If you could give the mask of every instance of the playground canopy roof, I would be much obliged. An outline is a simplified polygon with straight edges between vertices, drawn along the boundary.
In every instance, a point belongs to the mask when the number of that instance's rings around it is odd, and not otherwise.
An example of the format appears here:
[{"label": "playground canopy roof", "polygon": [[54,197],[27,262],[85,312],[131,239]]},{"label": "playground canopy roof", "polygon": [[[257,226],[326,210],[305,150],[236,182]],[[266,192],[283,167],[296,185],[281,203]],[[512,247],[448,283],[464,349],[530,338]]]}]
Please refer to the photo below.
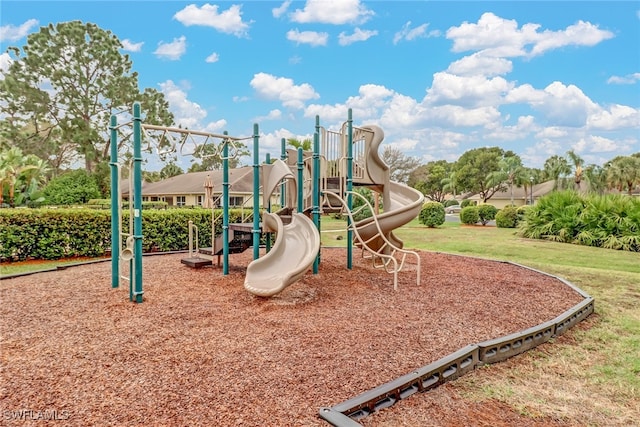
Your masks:
[{"label": "playground canopy roof", "polygon": [[[222,193],[222,170],[211,170],[213,171],[195,172],[182,174],[160,181],[151,183],[143,182],[142,187],[142,196],[149,196],[180,195],[194,195],[205,194],[204,182],[208,175],[213,183],[213,193],[218,194]],[[229,192],[232,194],[251,194],[253,191],[253,168],[249,166],[229,170],[229,181],[230,185]],[[127,196],[129,192],[128,184],[123,183],[123,196]]]}]

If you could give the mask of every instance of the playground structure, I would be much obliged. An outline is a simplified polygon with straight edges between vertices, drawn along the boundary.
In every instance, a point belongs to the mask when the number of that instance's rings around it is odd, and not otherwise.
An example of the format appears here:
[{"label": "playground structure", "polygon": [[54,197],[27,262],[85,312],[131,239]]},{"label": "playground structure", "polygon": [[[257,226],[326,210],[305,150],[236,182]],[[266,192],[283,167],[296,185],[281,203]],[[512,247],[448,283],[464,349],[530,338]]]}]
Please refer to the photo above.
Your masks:
[{"label": "playground structure", "polygon": [[[371,260],[373,266],[393,274],[394,289],[397,289],[397,275],[403,268],[408,255],[415,257],[418,283],[420,279],[420,259],[417,253],[403,249],[403,242],[393,234],[393,230],[409,222],[419,214],[424,199],[420,192],[403,184],[391,181],[388,167],[379,156],[379,149],[384,137],[382,129],[373,125],[354,128],[351,109],[339,132],[322,128],[317,117],[312,152],[286,150],[283,138],[280,159],[271,162],[268,155],[264,165],[259,162],[259,129],[255,123],[252,137],[240,137],[144,124],[140,116],[140,105],[135,103],[133,110],[133,171],[129,182],[130,188],[129,233],[122,232],[120,191],[120,164],[118,160],[118,129],[129,124],[118,125],[115,117],[111,118],[112,224],[112,287],[118,287],[121,280],[129,280],[130,300],[141,303],[142,294],[141,145],[144,134],[150,147],[154,137],[159,139],[157,149],[166,142],[172,152],[178,151],[183,155],[192,154],[198,145],[219,141],[217,153],[223,164],[222,203],[222,234],[215,237],[212,213],[212,247],[208,248],[193,247],[193,228],[189,226],[190,240],[189,257],[182,260],[183,264],[196,267],[212,263],[214,256],[222,256],[223,275],[229,272],[229,254],[253,247],[253,260],[247,267],[244,286],[247,291],[265,297],[275,295],[299,279],[311,268],[316,275],[320,261],[320,214],[337,211],[347,217],[347,268],[352,269],[353,247],[360,249],[363,257]],[[248,139],[253,139],[253,224],[229,224],[229,159],[235,156],[237,142]],[[353,187],[367,187],[381,195],[383,211],[375,208]],[[276,238],[272,248],[267,238],[267,253],[261,259],[259,255],[260,238],[263,233],[276,233]],[[280,192],[281,210],[270,213],[270,199]],[[373,214],[357,222],[353,217],[362,209],[367,209]],[[121,261],[129,261],[129,278],[120,275]],[[360,208],[353,210],[354,197],[363,199]],[[120,246],[123,236],[127,245]],[[259,195],[262,189],[262,210]]]}]

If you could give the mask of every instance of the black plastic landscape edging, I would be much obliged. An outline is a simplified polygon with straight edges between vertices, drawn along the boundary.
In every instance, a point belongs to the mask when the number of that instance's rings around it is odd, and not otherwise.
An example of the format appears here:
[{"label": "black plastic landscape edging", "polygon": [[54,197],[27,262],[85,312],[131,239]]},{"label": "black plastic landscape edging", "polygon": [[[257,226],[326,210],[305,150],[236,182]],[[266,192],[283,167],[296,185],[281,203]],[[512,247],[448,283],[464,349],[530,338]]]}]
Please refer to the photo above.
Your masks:
[{"label": "black plastic landscape edging", "polygon": [[523,265],[511,262],[485,259],[491,261],[510,264],[551,277],[570,287],[585,299],[555,318],[519,332],[469,345],[432,363],[331,407],[320,407],[318,415],[335,427],[353,427],[362,426],[357,421],[377,411],[391,406],[399,401],[419,392],[427,391],[467,373],[482,365],[500,362],[529,350],[562,334],[594,312],[595,300],[585,292],[566,280],[554,275]]}]

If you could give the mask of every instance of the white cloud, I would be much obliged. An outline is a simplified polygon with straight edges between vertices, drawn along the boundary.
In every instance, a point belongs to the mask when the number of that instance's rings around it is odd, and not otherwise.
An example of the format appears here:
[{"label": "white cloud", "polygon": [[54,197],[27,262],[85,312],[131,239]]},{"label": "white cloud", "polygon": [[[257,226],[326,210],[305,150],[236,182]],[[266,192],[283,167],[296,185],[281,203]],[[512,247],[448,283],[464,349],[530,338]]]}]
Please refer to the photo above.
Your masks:
[{"label": "white cloud", "polygon": [[589,116],[587,120],[587,126],[592,129],[611,130],[626,128],[632,129],[636,129],[640,128],[640,109],[636,109],[628,106],[620,105],[611,105],[608,110],[602,109],[597,111]]},{"label": "white cloud", "polygon": [[242,19],[241,5],[232,5],[226,10],[219,12],[218,5],[212,5],[207,3],[200,8],[193,4],[187,6],[175,14],[174,18],[186,26],[191,26],[193,25],[211,27],[222,33],[234,35],[238,37],[244,37],[248,36],[248,32],[251,22],[245,22]]},{"label": "white cloud", "polygon": [[553,139],[562,138],[568,135],[567,130],[563,128],[554,126],[546,127],[535,134],[535,137],[539,139]]},{"label": "white cloud", "polygon": [[293,22],[304,23],[320,23],[340,25],[350,23],[363,23],[373,16],[374,12],[368,9],[358,0],[307,0],[303,9],[297,9],[290,14],[290,18]]},{"label": "white cloud", "polygon": [[554,31],[546,30],[540,34],[538,40],[536,40],[530,54],[532,56],[540,55],[546,51],[572,45],[579,46],[593,46],[603,41],[614,37],[613,33],[609,31],[599,29],[598,26],[580,20],[576,24],[568,26],[564,31]]},{"label": "white cloud", "polygon": [[279,7],[275,8],[272,9],[272,13],[273,17],[278,18],[285,14],[289,7],[291,3],[291,0],[285,0]]},{"label": "white cloud", "polygon": [[235,96],[232,98],[233,102],[235,102],[237,103],[249,101],[250,98],[246,96]]},{"label": "white cloud", "polygon": [[278,109],[272,109],[267,115],[263,116],[259,116],[253,119],[252,121],[254,122],[258,122],[272,120],[278,120],[282,118],[282,111]]},{"label": "white cloud", "polygon": [[640,81],[640,73],[633,73],[623,76],[611,76],[607,81],[608,84],[634,84]]},{"label": "white cloud", "polygon": [[210,63],[214,63],[219,61],[219,54],[215,52],[211,54],[205,59],[205,62]]},{"label": "white cloud", "polygon": [[313,87],[307,83],[299,85],[295,85],[292,79],[282,77],[278,77],[265,73],[256,73],[250,83],[260,97],[270,100],[279,100],[286,107],[297,109],[303,108],[306,101],[319,98]]},{"label": "white cloud", "polygon": [[476,53],[464,57],[459,60],[452,62],[447,69],[448,73],[460,76],[465,76],[480,75],[490,77],[500,75],[505,75],[511,72],[513,68],[513,63],[507,59],[487,56],[480,53]]},{"label": "white cloud", "polygon": [[293,65],[298,64],[302,62],[302,58],[300,56],[296,55],[293,56],[288,59],[289,64]]},{"label": "white cloud", "polygon": [[452,104],[470,107],[476,107],[484,105],[497,105],[501,103],[501,98],[512,89],[513,83],[509,82],[501,77],[487,78],[481,75],[465,76],[458,76],[444,72],[434,73],[432,86],[427,92],[426,102],[437,105],[448,104]]},{"label": "white cloud", "polygon": [[[582,46],[592,46],[615,36],[610,31],[602,30],[590,23],[581,21],[562,30],[558,31],[545,30],[540,32],[540,24],[527,23],[518,29],[518,23],[514,20],[503,19],[491,13],[484,13],[476,23],[465,22],[459,26],[449,28],[446,33],[447,38],[453,40],[453,52],[476,51],[485,51],[492,56],[501,57],[534,56],[539,55],[549,50],[571,45]],[[526,51],[530,45],[530,51]]]},{"label": "white cloud", "polygon": [[186,36],[182,36],[179,38],[174,38],[173,42],[169,43],[159,42],[158,47],[154,53],[158,57],[170,60],[179,60],[182,55],[186,52]]},{"label": "white cloud", "polygon": [[560,82],[553,82],[544,89],[545,98],[541,104],[531,105],[542,113],[550,124],[565,126],[580,127],[585,125],[590,112],[597,111],[597,107],[579,88],[574,85],[567,86]]},{"label": "white cloud", "polygon": [[602,110],[575,85],[566,85],[557,81],[552,83],[542,90],[538,90],[527,84],[515,88],[509,92],[505,98],[506,103],[522,103],[530,105],[534,109],[539,111],[546,120],[548,126],[560,126],[581,127],[586,125],[589,120],[599,121],[598,114]]},{"label": "white cloud", "polygon": [[29,19],[22,24],[17,27],[11,24],[0,26],[0,42],[14,42],[19,40],[23,38],[31,32],[32,28],[36,27],[39,23],[39,21],[35,19]]},{"label": "white cloud", "polygon": [[133,52],[140,52],[144,43],[145,42],[141,42],[135,43],[128,39],[124,39],[123,41],[122,39],[123,50]]},{"label": "white cloud", "polygon": [[188,100],[186,90],[189,87],[180,87],[171,80],[160,83],[160,89],[169,103],[170,110],[174,115],[176,123],[186,128],[197,130],[201,130],[202,126],[201,122],[207,115],[206,111],[197,103]]},{"label": "white cloud", "polygon": [[[484,138],[488,140],[501,141],[519,141],[525,139],[528,135],[537,130],[534,117],[530,115],[518,117],[517,123],[512,126],[502,126],[498,123],[488,132],[485,134]],[[492,126],[486,126],[489,128]]]},{"label": "white cloud", "polygon": [[288,40],[296,42],[298,44],[308,44],[312,46],[326,46],[328,41],[329,34],[324,32],[306,31],[302,31],[301,33],[298,29],[287,31],[286,36]]},{"label": "white cloud", "polygon": [[372,30],[361,30],[360,28],[356,27],[352,35],[348,35],[344,32],[341,32],[338,37],[340,46],[344,46],[349,45],[356,42],[365,41],[374,36],[378,34],[378,31]]},{"label": "white cloud", "polygon": [[612,152],[617,150],[621,147],[614,140],[607,138],[595,135],[591,135],[585,140],[579,141],[583,143],[583,149],[580,151],[587,151],[591,153],[597,153]]},{"label": "white cloud", "polygon": [[400,31],[395,34],[393,39],[393,43],[396,44],[403,40],[410,41],[419,38],[423,38],[429,36],[427,33],[427,29],[429,24],[423,24],[415,28],[411,28],[411,21],[408,21],[403,27]]}]

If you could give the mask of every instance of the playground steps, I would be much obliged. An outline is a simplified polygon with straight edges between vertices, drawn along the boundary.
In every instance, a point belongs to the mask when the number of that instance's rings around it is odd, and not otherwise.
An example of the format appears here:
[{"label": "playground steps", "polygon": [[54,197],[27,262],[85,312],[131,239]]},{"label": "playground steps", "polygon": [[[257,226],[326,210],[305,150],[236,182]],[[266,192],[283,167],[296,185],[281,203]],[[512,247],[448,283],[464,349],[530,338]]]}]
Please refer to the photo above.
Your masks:
[{"label": "playground steps", "polygon": [[[214,257],[218,257],[218,265],[220,265],[220,257],[223,253],[224,247],[222,234],[215,236],[214,243],[214,247],[203,248],[199,248],[197,254],[194,256],[181,259],[181,263],[193,268],[199,268],[213,264]],[[252,224],[240,223],[235,224],[229,224],[229,238],[228,242],[229,254],[234,254],[241,253],[252,246]]]},{"label": "playground steps", "polygon": [[181,259],[181,263],[193,268],[197,269],[205,266],[212,265],[213,261],[210,259],[198,257],[191,257],[189,258],[185,258]]}]

